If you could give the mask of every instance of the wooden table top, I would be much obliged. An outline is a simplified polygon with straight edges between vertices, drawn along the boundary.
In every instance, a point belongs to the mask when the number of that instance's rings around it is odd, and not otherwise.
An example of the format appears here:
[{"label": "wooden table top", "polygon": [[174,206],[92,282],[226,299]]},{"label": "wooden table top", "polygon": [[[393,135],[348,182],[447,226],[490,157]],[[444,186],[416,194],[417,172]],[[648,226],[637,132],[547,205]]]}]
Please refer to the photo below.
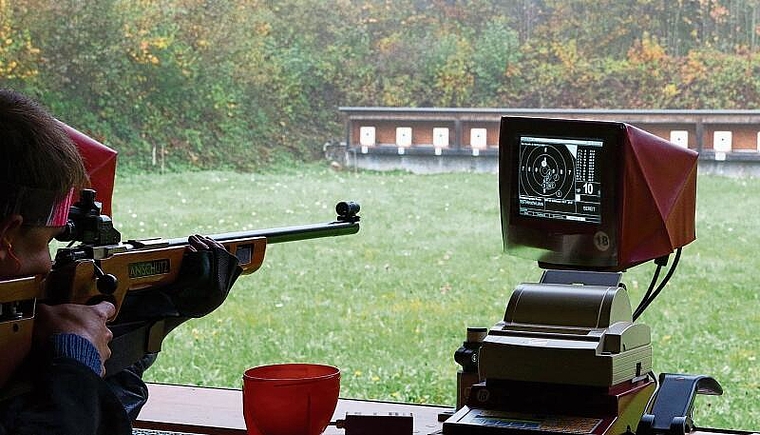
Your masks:
[{"label": "wooden table top", "polygon": [[[163,384],[148,384],[149,392],[149,399],[133,426],[141,428],[212,435],[245,435],[246,431],[242,411],[242,394],[240,389],[203,387]],[[360,412],[364,414],[409,413],[413,414],[414,434],[425,435],[439,433],[443,427],[438,417],[452,411],[449,407],[417,405],[366,400],[339,399],[332,421],[345,418],[346,413]],[[700,429],[689,435],[760,435],[752,432],[727,430]],[[344,430],[330,424],[323,435],[344,435]]]},{"label": "wooden table top", "polygon": [[[148,384],[149,392],[149,399],[134,425],[138,428],[145,428],[213,435],[242,435],[246,433],[242,410],[242,394],[240,389],[198,387],[163,384]],[[448,407],[417,405],[363,400],[339,399],[332,421],[344,418],[347,412],[360,412],[365,414],[380,413],[412,413],[415,434],[426,435],[440,431],[443,424],[437,420],[440,413],[454,410]],[[323,435],[343,435],[345,431],[330,424]]]}]

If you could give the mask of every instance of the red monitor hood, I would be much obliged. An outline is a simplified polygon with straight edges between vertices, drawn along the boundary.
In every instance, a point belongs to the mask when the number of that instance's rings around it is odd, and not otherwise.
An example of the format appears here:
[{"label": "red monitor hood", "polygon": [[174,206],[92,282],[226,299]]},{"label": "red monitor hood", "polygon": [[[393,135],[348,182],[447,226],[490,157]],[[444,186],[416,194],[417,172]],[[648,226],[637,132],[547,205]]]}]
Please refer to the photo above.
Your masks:
[{"label": "red monitor hood", "polygon": [[115,179],[117,152],[94,139],[65,124],[61,123],[64,129],[76,145],[82,157],[90,179],[91,187],[97,191],[96,200],[102,203],[102,213],[112,217],[112,198]]},{"label": "red monitor hood", "polygon": [[697,152],[676,146],[660,137],[626,124],[627,138],[624,154],[623,192],[620,217],[619,265],[622,269],[672,253],[676,248],[686,245],[695,239],[696,179],[697,175]]}]

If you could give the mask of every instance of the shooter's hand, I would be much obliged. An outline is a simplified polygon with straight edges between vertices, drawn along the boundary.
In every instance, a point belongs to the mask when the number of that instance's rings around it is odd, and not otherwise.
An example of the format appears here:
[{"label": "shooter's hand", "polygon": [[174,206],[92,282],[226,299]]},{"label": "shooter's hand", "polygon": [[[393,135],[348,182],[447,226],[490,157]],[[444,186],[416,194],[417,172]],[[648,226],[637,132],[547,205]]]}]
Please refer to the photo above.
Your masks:
[{"label": "shooter's hand", "polygon": [[187,249],[179,274],[179,279],[172,287],[173,291],[167,292],[180,315],[190,317],[201,317],[213,311],[223,303],[235,281],[242,271],[238,264],[237,258],[228,252],[219,242],[201,235],[193,235],[188,238],[190,244]]},{"label": "shooter's hand", "polygon": [[210,238],[200,235],[195,234],[188,237],[188,240],[190,244],[187,248],[188,252],[208,251],[212,249],[212,248],[226,250],[222,244]]},{"label": "shooter's hand", "polygon": [[68,304],[50,305],[41,303],[37,305],[37,316],[34,329],[34,338],[37,346],[46,347],[51,336],[62,333],[74,334],[84,338],[94,345],[100,357],[101,367],[100,375],[104,374],[105,370],[102,364],[111,356],[111,351],[108,345],[114,335],[106,325],[107,320],[115,315],[116,311],[114,305],[105,301],[95,305]]}]

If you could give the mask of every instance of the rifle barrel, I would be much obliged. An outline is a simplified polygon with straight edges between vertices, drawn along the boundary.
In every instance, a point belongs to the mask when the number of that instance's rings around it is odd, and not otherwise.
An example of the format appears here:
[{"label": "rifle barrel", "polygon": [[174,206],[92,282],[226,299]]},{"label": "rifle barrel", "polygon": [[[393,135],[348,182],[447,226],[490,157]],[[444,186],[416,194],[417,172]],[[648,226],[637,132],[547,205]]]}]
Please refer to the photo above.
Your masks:
[{"label": "rifle barrel", "polygon": [[[219,242],[223,242],[238,239],[257,237],[265,237],[267,240],[267,244],[281,243],[318,238],[330,237],[354,234],[358,232],[360,227],[358,222],[346,222],[336,221],[331,223],[319,224],[314,224],[245,231],[231,232],[215,234],[207,236]],[[169,246],[178,246],[187,244],[187,237],[183,238],[168,239]]]}]

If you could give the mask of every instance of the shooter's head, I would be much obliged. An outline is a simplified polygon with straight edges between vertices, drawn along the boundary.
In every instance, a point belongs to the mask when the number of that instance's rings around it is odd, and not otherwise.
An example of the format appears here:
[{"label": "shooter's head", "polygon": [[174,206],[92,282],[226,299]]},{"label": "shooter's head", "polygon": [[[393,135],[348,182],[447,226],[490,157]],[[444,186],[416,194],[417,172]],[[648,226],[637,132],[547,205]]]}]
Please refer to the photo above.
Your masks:
[{"label": "shooter's head", "polygon": [[0,277],[40,271],[50,263],[47,245],[53,235],[66,223],[73,192],[87,185],[87,177],[82,160],[75,146],[67,134],[49,113],[39,105],[25,96],[10,90],[0,90]]},{"label": "shooter's head", "polygon": [[500,134],[500,185],[502,228],[505,246],[508,251],[537,260],[542,267],[621,271],[641,263],[666,255],[695,239],[695,219],[697,153],[680,147],[635,127],[621,123],[532,118],[503,117]]}]

